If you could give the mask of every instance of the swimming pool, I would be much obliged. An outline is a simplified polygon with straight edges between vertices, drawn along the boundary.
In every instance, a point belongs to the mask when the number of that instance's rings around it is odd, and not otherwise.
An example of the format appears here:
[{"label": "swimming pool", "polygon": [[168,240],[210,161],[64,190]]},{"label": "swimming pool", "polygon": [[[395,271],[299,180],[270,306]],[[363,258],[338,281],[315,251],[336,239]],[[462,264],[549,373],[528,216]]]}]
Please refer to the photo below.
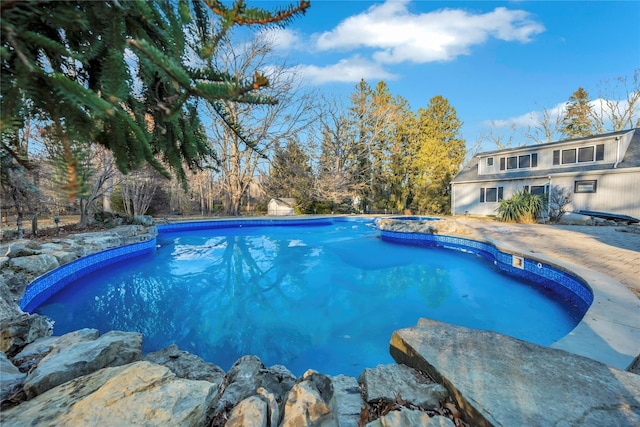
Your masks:
[{"label": "swimming pool", "polygon": [[392,331],[415,324],[421,316],[469,327],[490,329],[547,346],[567,334],[581,319],[588,307],[539,279],[527,280],[527,271],[514,266],[508,275],[499,255],[463,239],[442,241],[438,245],[467,250],[466,253],[431,247],[435,242],[422,235],[410,245],[391,243],[407,237],[377,231],[370,219],[341,218],[314,220],[245,220],[174,224],[160,227],[155,249],[143,244],[138,256],[117,255],[125,259],[106,265],[107,256],[96,263],[92,272],[85,272],[43,293],[38,282],[31,286],[21,305],[56,320],[54,332],[60,334],[88,326],[104,332],[115,329],[143,332],[143,351],[153,351],[174,344],[226,369],[243,354],[257,354],[267,365],[283,364],[298,375],[310,368],[329,374],[359,375],[363,368],[393,362],[387,348]]}]

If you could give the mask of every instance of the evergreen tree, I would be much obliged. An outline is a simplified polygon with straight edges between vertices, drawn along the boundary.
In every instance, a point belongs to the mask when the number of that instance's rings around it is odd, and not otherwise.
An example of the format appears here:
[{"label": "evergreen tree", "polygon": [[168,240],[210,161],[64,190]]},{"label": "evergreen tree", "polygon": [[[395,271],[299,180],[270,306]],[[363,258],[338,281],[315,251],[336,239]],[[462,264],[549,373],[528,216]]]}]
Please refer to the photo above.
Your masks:
[{"label": "evergreen tree", "polygon": [[370,140],[372,135],[372,130],[370,129],[371,119],[368,109],[368,105],[373,91],[370,86],[363,78],[356,86],[354,91],[351,96],[350,117],[350,123],[354,138],[352,142],[351,153],[356,157],[354,166],[352,170],[353,175],[352,177],[359,190],[360,206],[361,210],[367,212],[370,208],[371,188],[370,184],[372,173]]},{"label": "evergreen tree", "polygon": [[351,124],[355,138],[353,142],[354,152],[359,154],[358,165],[354,172],[354,179],[359,185],[363,210],[388,208],[390,194],[391,166],[390,168],[391,151],[397,126],[401,122],[406,101],[401,98],[394,98],[391,94],[388,87],[384,81],[379,82],[373,91],[366,81],[361,80],[351,98],[352,104],[350,110]]},{"label": "evergreen tree", "polygon": [[415,200],[420,211],[431,214],[446,214],[450,212],[450,200],[449,187],[451,179],[458,173],[466,155],[465,141],[460,134],[462,123],[458,118],[455,110],[444,97],[438,95],[432,98],[426,108],[418,110],[417,130],[414,134],[416,147],[414,149],[416,153],[411,166],[414,174],[415,190],[414,188]]},{"label": "evergreen tree", "polygon": [[302,0],[297,4],[273,11],[247,6],[243,0],[239,0],[228,6],[216,0],[76,1],[25,0],[0,2],[0,74],[2,150],[27,166],[27,160],[18,150],[17,130],[22,127],[25,119],[37,113],[45,124],[54,123],[66,133],[61,141],[97,142],[111,150],[121,172],[127,172],[147,161],[166,176],[171,174],[162,165],[167,165],[181,180],[186,181],[184,166],[195,170],[205,157],[214,155],[208,147],[197,111],[198,99],[210,102],[235,133],[248,144],[253,145],[218,103],[223,100],[253,103],[273,103],[274,99],[261,96],[257,90],[270,84],[265,77],[257,73],[250,80],[242,80],[207,66],[221,39],[234,25],[254,26],[283,25],[306,11],[311,2]]},{"label": "evergreen tree", "polygon": [[314,179],[309,157],[304,151],[299,143],[294,140],[290,140],[285,147],[276,149],[268,177],[263,184],[265,192],[271,197],[278,198],[291,198],[295,199],[295,207],[302,213],[311,213],[313,202],[313,181]]},{"label": "evergreen tree", "polygon": [[389,195],[389,209],[396,210],[402,212],[410,208],[413,200],[414,192],[414,180],[416,174],[412,172],[412,162],[416,155],[416,151],[417,145],[415,144],[417,128],[416,117],[407,104],[403,109],[402,119],[396,128],[393,144],[391,148],[390,159],[389,163],[391,176],[388,181]]},{"label": "evergreen tree", "polygon": [[566,113],[562,121],[561,134],[567,139],[573,139],[591,136],[598,133],[593,121],[594,115],[590,103],[588,92],[580,86],[572,95],[568,100]]}]

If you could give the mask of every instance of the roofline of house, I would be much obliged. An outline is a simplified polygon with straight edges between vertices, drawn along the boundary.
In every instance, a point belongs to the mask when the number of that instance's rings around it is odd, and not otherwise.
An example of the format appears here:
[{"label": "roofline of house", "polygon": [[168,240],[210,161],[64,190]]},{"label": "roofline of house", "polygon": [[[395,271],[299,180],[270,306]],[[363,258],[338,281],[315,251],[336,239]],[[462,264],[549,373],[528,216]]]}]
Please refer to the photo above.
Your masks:
[{"label": "roofline of house", "polygon": [[451,185],[465,184],[487,182],[518,181],[541,179],[547,179],[555,177],[563,177],[585,175],[609,175],[613,173],[617,174],[620,173],[636,173],[640,172],[640,167],[630,167],[632,168],[598,169],[583,171],[563,172],[541,173],[537,175],[522,177],[514,177],[486,178],[461,181],[451,181]]},{"label": "roofline of house", "polygon": [[583,138],[563,140],[538,144],[521,146],[517,147],[500,149],[496,150],[477,153],[474,157],[480,158],[501,153],[513,153],[521,151],[530,151],[533,149],[543,148],[552,145],[568,145],[588,141],[597,141],[601,139],[607,139],[613,136],[621,136],[636,130],[636,128],[630,129],[592,136]]}]

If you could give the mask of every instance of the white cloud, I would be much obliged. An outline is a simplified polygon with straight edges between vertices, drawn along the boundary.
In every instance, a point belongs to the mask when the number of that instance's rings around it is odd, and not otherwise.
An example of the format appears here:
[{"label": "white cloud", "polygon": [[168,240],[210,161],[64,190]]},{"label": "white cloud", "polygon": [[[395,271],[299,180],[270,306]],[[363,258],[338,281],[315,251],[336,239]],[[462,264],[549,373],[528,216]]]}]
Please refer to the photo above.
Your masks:
[{"label": "white cloud", "polygon": [[[511,129],[515,128],[522,129],[529,127],[534,128],[539,126],[541,122],[545,121],[552,123],[562,118],[566,112],[567,102],[561,102],[550,108],[537,111],[531,111],[521,115],[505,119],[492,120],[483,122],[483,125],[498,128]],[[631,118],[633,124],[640,116],[640,103],[635,103],[631,112],[628,99],[616,100],[609,100],[601,98],[597,98],[589,102],[593,116],[600,117],[606,130],[614,129],[610,118],[614,116],[619,118],[622,116]],[[640,97],[636,93],[632,92],[628,95],[630,99],[639,99]]]},{"label": "white cloud", "polygon": [[369,80],[395,80],[397,76],[384,70],[380,65],[358,56],[354,56],[350,58],[340,60],[338,63],[325,66],[305,65],[301,65],[294,68],[296,73],[300,74],[314,84],[320,84],[332,82],[341,82],[346,83],[353,82],[357,82],[362,79]]},{"label": "white cloud", "polygon": [[510,129],[517,128],[522,129],[530,127],[533,128],[537,127],[542,120],[547,120],[551,123],[555,122],[558,118],[563,116],[566,111],[566,101],[547,109],[538,111],[531,111],[521,115],[505,119],[492,120],[483,122],[484,125],[498,128]]},{"label": "white cloud", "polygon": [[300,34],[296,31],[283,28],[270,28],[264,31],[265,36],[272,42],[274,49],[285,51],[297,49],[300,49],[303,43]]},{"label": "white cloud", "polygon": [[443,9],[427,13],[413,14],[407,10],[408,0],[389,0],[382,4],[373,6],[363,13],[349,17],[340,23],[335,29],[315,36],[316,46],[319,50],[350,50],[360,48],[370,48],[375,50],[374,59],[384,63],[395,63],[408,62],[421,63],[451,60],[460,55],[469,53],[470,47],[483,43],[491,37],[506,41],[516,41],[524,43],[531,41],[532,37],[544,31],[544,26],[532,19],[528,12],[521,10],[511,10],[501,7],[485,14],[475,14],[459,9]]}]

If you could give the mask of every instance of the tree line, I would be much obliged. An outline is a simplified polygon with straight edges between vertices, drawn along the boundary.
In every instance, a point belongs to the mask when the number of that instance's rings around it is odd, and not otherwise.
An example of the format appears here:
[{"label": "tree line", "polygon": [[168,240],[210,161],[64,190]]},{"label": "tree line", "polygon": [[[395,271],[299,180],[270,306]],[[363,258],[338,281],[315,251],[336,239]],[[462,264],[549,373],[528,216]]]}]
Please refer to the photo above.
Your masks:
[{"label": "tree line", "polygon": [[276,149],[270,169],[261,178],[260,182],[266,193],[275,197],[295,199],[296,208],[303,213],[325,213],[416,212],[436,214],[449,213],[449,182],[463,164],[466,154],[465,141],[460,134],[462,123],[447,99],[439,95],[430,99],[428,105],[414,112],[406,100],[391,94],[385,82],[380,80],[374,89],[362,79],[351,93],[349,105],[344,106],[337,100],[323,100],[316,125],[315,143],[304,145],[299,141],[291,140]]}]

